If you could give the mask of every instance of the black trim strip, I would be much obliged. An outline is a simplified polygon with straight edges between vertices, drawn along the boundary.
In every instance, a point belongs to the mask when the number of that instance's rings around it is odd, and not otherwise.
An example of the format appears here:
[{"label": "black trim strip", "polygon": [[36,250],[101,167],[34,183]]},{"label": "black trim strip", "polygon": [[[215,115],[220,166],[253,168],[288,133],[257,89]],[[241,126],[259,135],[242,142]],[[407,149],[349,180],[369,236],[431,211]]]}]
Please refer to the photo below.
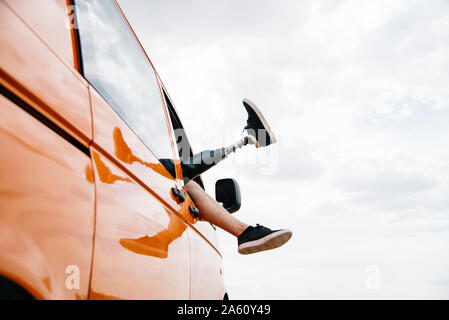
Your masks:
[{"label": "black trim strip", "polygon": [[42,123],[54,132],[85,154],[90,157],[90,152],[89,148],[85,146],[71,135],[52,121],[24,101],[6,88],[2,85],[0,85],[0,93],[9,100],[16,105],[29,114]]},{"label": "black trim strip", "polygon": [[78,16],[77,18],[78,13],[76,8],[76,4],[75,0],[69,0],[69,1],[72,7],[73,5],[74,11],[74,34],[75,38],[76,46],[75,50],[77,50],[77,55],[79,66],[79,72],[84,78],[84,71],[82,54],[81,45],[80,35],[79,31]]}]

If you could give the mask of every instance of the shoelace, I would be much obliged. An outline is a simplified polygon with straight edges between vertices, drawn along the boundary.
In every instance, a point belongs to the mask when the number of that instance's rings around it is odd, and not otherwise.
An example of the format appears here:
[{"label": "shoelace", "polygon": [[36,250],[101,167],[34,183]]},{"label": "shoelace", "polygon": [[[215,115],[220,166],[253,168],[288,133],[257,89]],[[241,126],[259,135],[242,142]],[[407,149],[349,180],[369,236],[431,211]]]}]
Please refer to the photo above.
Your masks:
[{"label": "shoelace", "polygon": [[258,229],[264,229],[266,228],[258,224],[256,224],[255,228]]}]

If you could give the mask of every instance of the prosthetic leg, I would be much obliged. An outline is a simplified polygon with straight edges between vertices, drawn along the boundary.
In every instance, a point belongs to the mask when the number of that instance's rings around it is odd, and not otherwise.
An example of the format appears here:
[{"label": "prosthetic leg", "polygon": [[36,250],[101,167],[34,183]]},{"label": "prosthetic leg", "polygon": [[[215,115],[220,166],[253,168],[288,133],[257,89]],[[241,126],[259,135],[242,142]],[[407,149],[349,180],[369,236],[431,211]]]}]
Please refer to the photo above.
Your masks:
[{"label": "prosthetic leg", "polygon": [[245,137],[230,146],[221,148],[214,150],[206,150],[193,156],[186,160],[181,162],[182,169],[184,178],[189,180],[193,179],[212,167],[239,149],[247,145],[255,145],[256,148],[263,147],[276,143],[277,141],[275,136],[258,107],[248,99],[244,98],[243,104],[248,114],[247,124],[244,128],[248,134]]},{"label": "prosthetic leg", "polygon": [[[247,135],[239,141],[228,147],[217,149],[213,151],[207,150],[195,155],[189,159],[191,162],[181,162],[185,179],[192,179],[224,159],[230,154],[247,145],[252,144],[256,146],[256,148],[263,147],[276,143],[276,139],[261,112],[250,100],[244,99],[243,104],[248,114],[247,126],[243,129],[247,131]],[[218,226],[222,228],[227,227],[227,231],[237,236],[238,250],[239,254],[249,254],[272,249],[277,248],[285,244],[292,237],[292,233],[289,229],[272,230],[258,224],[255,226],[248,226],[237,219],[229,221],[232,217],[226,214],[222,214],[224,210],[216,202],[206,197],[201,201],[197,201],[201,207],[202,212],[206,212],[209,217],[209,223],[211,216],[214,220],[219,222]],[[198,186],[200,198],[205,192]],[[195,188],[195,184],[187,184],[187,187]],[[210,207],[204,204],[208,202],[214,203]],[[242,224],[246,227],[243,231],[239,229]],[[190,193],[195,192],[190,189]],[[234,232],[237,228],[238,232]],[[235,211],[228,211],[231,213]]]}]

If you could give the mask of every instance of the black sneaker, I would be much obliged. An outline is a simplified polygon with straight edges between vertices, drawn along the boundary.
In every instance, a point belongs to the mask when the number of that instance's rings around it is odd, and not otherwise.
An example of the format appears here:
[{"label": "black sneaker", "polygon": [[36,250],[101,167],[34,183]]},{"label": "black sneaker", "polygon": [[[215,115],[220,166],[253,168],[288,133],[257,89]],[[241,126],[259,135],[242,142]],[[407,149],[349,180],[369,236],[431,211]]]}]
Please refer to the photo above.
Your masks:
[{"label": "black sneaker", "polygon": [[292,236],[292,232],[286,229],[276,230],[272,230],[268,228],[261,226],[257,223],[256,227],[249,226],[238,238],[238,252],[242,254],[250,254],[258,252],[272,249],[277,248],[281,246],[287,242]]},{"label": "black sneaker", "polygon": [[275,136],[261,112],[259,108],[252,102],[246,98],[243,100],[243,104],[248,114],[247,124],[245,128],[248,132],[248,134],[254,137],[257,140],[256,147],[264,147],[277,142],[276,138]]}]

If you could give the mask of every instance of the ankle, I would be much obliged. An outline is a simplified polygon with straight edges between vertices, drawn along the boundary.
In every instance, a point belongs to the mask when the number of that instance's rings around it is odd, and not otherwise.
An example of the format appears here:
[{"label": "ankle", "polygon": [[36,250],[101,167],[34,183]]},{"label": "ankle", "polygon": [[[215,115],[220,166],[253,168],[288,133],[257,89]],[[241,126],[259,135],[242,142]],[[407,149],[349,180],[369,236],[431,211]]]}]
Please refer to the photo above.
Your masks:
[{"label": "ankle", "polygon": [[250,225],[244,224],[242,224],[238,230],[235,234],[235,236],[238,238],[249,226],[250,228]]}]

